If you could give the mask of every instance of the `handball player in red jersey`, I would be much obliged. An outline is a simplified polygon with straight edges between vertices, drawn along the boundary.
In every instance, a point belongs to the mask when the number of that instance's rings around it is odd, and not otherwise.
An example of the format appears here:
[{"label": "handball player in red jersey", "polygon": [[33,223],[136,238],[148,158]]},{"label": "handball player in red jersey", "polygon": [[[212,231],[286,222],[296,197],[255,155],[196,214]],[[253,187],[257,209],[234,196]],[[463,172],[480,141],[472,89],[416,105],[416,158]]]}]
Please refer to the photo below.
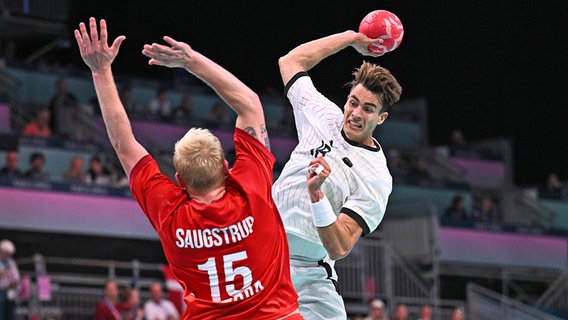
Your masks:
[{"label": "handball player in red jersey", "polygon": [[154,44],[145,45],[142,53],[151,59],[148,64],[183,68],[209,85],[237,114],[234,136],[236,159],[233,169],[229,170],[218,138],[205,129],[191,129],[176,143],[173,157],[177,184],[161,173],[157,163],[134,137],[127,114],[119,98],[110,67],[126,37],[118,36],[109,48],[106,21],[100,20],[100,33],[95,18],[89,18],[89,31],[83,22],[75,34],[82,58],[91,71],[104,122],[111,142],[130,181],[132,193],[158,234],[171,269],[185,290],[184,299],[187,306],[183,319],[302,319],[298,311],[297,295],[290,280],[289,255],[284,228],[271,196],[272,170],[275,159],[270,152],[263,111],[258,95],[227,71],[186,44],[164,36],[167,45]]}]

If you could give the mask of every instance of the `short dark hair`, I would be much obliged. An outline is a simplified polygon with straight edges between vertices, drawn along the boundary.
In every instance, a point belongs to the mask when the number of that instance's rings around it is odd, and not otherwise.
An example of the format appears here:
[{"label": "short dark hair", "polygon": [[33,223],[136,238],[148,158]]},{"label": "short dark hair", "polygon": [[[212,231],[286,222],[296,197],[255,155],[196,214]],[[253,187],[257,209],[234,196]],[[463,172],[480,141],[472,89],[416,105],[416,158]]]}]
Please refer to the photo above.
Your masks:
[{"label": "short dark hair", "polygon": [[40,160],[45,161],[45,159],[44,155],[40,152],[35,152],[31,154],[30,159],[30,163],[36,162],[34,161],[37,159],[42,159]]},{"label": "short dark hair", "polygon": [[390,107],[399,101],[403,89],[394,76],[390,72],[389,70],[383,67],[364,61],[360,67],[356,69],[352,74],[354,77],[352,81],[348,84],[351,90],[357,85],[361,84],[366,88],[378,96],[381,107],[380,113],[388,111]]}]

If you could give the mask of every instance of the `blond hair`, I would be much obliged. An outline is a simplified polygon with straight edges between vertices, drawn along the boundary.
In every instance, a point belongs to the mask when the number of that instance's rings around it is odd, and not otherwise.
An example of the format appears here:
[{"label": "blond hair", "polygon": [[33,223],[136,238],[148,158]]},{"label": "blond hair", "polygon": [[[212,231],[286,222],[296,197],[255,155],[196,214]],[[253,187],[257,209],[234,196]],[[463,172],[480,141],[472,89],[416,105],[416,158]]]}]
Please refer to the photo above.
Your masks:
[{"label": "blond hair", "polygon": [[361,66],[352,73],[354,79],[348,84],[352,90],[357,84],[361,84],[379,97],[379,101],[382,107],[380,112],[386,112],[394,104],[399,101],[402,91],[402,87],[388,69],[365,61]]},{"label": "blond hair", "polygon": [[201,194],[205,194],[223,183],[226,175],[225,166],[225,159],[222,147],[219,139],[208,130],[199,128],[191,128],[175,145],[175,149],[173,159],[174,167],[181,178],[192,191]]}]

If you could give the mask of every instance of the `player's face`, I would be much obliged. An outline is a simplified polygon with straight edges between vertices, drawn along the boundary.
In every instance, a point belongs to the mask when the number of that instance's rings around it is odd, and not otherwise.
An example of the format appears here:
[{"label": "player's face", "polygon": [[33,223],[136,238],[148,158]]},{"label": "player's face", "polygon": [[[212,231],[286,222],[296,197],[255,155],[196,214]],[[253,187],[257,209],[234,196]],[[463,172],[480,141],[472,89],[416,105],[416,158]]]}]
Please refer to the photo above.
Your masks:
[{"label": "player's face", "polygon": [[388,116],[388,112],[380,112],[381,106],[378,98],[374,93],[367,89],[363,85],[358,84],[351,90],[344,108],[344,121],[343,128],[347,138],[353,141],[370,146],[374,146],[372,139],[373,132],[376,127],[384,122]]}]

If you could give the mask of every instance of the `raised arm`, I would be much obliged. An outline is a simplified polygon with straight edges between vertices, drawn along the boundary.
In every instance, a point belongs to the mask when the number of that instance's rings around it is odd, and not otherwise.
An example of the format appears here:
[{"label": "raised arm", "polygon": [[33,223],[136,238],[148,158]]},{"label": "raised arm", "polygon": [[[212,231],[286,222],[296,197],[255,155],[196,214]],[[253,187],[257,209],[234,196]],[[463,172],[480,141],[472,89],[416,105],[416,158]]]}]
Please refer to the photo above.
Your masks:
[{"label": "raised arm", "polygon": [[81,55],[84,61],[91,70],[93,80],[102,115],[107,131],[109,138],[128,177],[132,169],[141,158],[148,154],[145,148],[138,143],[133,134],[127,114],[120,100],[112,74],[111,65],[118,53],[121,44],[124,40],[126,36],[120,36],[115,39],[111,47],[108,46],[108,35],[106,22],[104,19],[100,20],[100,36],[98,32],[96,20],[90,17],[89,22],[90,34],[83,22],[80,23],[79,30],[74,31],[75,37],[80,50]]},{"label": "raised arm", "polygon": [[154,43],[145,45],[142,53],[150,58],[149,65],[159,65],[172,68],[177,67],[183,68],[203,81],[208,85],[237,113],[236,127],[244,130],[253,136],[270,149],[262,106],[258,95],[228,71],[198,52],[194,50],[186,43],[177,41],[165,35],[164,40],[169,46]]},{"label": "raised arm", "polygon": [[324,59],[350,46],[354,48],[363,55],[375,57],[380,56],[380,54],[373,53],[367,50],[367,45],[384,41],[381,39],[372,39],[363,34],[349,30],[344,32],[335,34],[305,43],[295,48],[287,54],[279,59],[279,65],[281,76],[285,86],[293,76],[299,72],[304,71],[308,71]]}]

